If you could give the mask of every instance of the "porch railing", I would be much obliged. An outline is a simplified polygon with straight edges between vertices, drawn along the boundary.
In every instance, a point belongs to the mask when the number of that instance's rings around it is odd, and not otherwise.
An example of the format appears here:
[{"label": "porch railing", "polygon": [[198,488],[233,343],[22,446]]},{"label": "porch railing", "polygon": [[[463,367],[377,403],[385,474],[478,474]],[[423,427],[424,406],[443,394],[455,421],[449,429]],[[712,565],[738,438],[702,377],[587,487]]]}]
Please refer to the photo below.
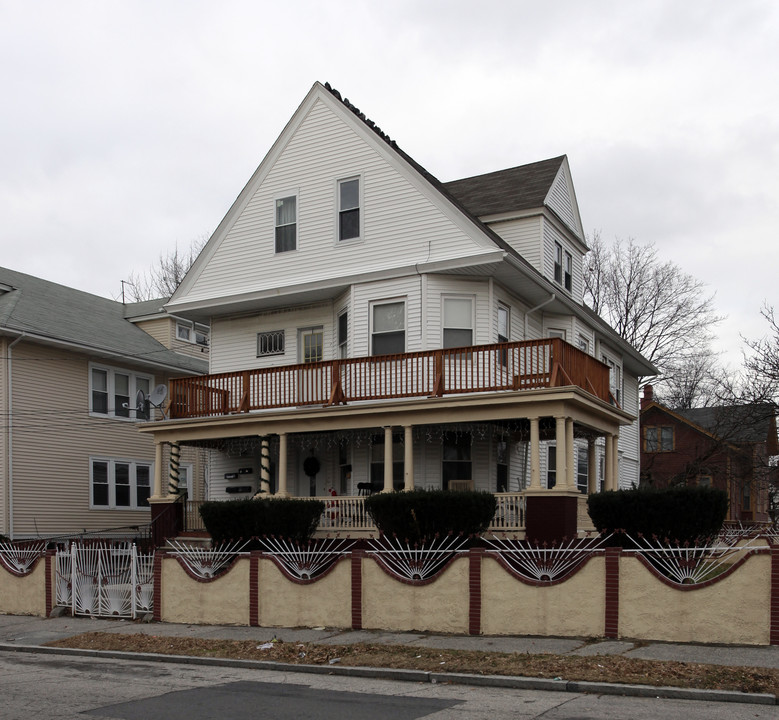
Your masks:
[{"label": "porch railing", "polygon": [[390,355],[343,359],[175,379],[170,382],[170,418],[191,418],[287,407],[337,404],[362,401],[493,391],[512,391],[575,385],[603,400],[613,402],[609,389],[609,367],[597,359],[557,338],[544,339]]},{"label": "porch railing", "polygon": [[[319,499],[325,503],[325,509],[320,519],[318,530],[326,532],[375,531],[376,527],[366,511],[364,503],[365,498],[361,496],[327,496]],[[495,493],[497,504],[496,511],[488,530],[496,532],[514,532],[524,530],[525,524],[525,497],[523,492]],[[206,530],[199,515],[200,501],[186,501],[186,529],[190,531]]]}]

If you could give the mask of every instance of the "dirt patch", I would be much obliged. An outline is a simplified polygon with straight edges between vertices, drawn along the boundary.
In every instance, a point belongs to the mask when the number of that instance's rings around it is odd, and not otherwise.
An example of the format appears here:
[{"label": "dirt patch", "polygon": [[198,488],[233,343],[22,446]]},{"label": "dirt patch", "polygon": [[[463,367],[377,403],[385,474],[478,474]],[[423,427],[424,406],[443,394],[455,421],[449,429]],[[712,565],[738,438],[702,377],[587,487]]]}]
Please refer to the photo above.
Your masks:
[{"label": "dirt patch", "polygon": [[170,637],[142,633],[128,634],[91,632],[53,642],[48,646],[103,650],[272,661],[295,664],[327,665],[332,662],[347,666],[402,668],[428,671],[559,679],[563,681],[593,681],[779,694],[779,669],[732,667],[670,661],[652,661],[614,656],[581,657],[546,654],[526,654],[432,649],[399,645],[357,644],[334,646],[309,643],[241,641]]}]

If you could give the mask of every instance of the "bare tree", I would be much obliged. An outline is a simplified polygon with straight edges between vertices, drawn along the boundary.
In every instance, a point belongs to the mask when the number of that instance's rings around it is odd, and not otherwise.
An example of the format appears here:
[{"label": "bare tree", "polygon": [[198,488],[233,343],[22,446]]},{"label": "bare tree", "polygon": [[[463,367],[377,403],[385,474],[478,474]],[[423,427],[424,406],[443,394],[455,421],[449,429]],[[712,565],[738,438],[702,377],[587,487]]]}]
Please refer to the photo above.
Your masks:
[{"label": "bare tree", "polygon": [[[615,329],[617,333],[659,368],[660,375],[654,382],[667,394],[662,384],[667,378],[676,377],[678,388],[685,387],[685,403],[693,402],[695,388],[702,388],[700,378],[694,377],[713,365],[711,344],[714,326],[723,319],[714,312],[713,296],[705,293],[705,284],[684,272],[675,263],[661,260],[653,244],[641,244],[631,238],[627,241],[617,240],[609,247],[596,232],[590,241],[591,251],[585,258],[584,279],[584,300]],[[697,367],[693,376],[682,378],[679,373],[688,370],[691,363]]]},{"label": "bare tree", "polygon": [[178,245],[164,254],[160,254],[158,262],[142,273],[132,272],[128,279],[123,282],[123,299],[130,302],[138,302],[163,297],[170,297],[177,288],[207,242],[207,237],[203,236],[194,240],[186,251],[180,251]]}]

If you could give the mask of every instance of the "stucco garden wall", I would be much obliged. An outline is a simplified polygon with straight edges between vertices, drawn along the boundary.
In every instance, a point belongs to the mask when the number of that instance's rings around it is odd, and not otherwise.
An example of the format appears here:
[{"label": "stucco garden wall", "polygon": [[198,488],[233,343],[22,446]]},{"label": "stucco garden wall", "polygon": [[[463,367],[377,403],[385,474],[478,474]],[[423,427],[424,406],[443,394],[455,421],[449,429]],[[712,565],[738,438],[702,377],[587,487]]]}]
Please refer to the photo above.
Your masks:
[{"label": "stucco garden wall", "polygon": [[46,616],[47,612],[46,603],[46,564],[43,557],[36,562],[30,574],[22,575],[11,572],[0,564],[0,613],[7,614]]}]

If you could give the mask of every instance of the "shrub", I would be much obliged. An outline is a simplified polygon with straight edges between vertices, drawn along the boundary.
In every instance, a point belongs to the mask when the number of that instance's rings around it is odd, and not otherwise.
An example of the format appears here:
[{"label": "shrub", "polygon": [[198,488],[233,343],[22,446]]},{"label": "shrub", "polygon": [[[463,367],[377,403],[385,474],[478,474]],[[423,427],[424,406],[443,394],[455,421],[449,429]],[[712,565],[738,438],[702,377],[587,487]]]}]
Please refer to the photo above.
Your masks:
[{"label": "shrub", "polygon": [[[240,539],[249,539],[265,535],[273,535],[305,544],[311,539],[325,506],[322,501],[314,500],[268,498],[224,501],[216,501],[203,503],[200,508],[201,516],[214,544]],[[254,547],[257,543],[252,543],[249,547]]]},{"label": "shrub", "polygon": [[455,492],[439,490],[416,490],[409,492],[383,493],[372,495],[365,500],[365,508],[381,533],[388,536],[395,536],[410,543],[421,543],[434,537],[448,534],[479,535],[487,529],[495,513],[496,501],[492,493],[471,491]]},{"label": "shrub", "polygon": [[[599,493],[588,496],[588,507],[590,516],[599,532],[622,531],[635,538],[639,533],[649,538],[654,536],[663,541],[683,543],[706,542],[718,534],[726,518],[728,503],[727,493],[718,489],[693,486],[679,486],[666,489],[642,488]],[[624,544],[624,537],[617,536],[612,544]]]}]

